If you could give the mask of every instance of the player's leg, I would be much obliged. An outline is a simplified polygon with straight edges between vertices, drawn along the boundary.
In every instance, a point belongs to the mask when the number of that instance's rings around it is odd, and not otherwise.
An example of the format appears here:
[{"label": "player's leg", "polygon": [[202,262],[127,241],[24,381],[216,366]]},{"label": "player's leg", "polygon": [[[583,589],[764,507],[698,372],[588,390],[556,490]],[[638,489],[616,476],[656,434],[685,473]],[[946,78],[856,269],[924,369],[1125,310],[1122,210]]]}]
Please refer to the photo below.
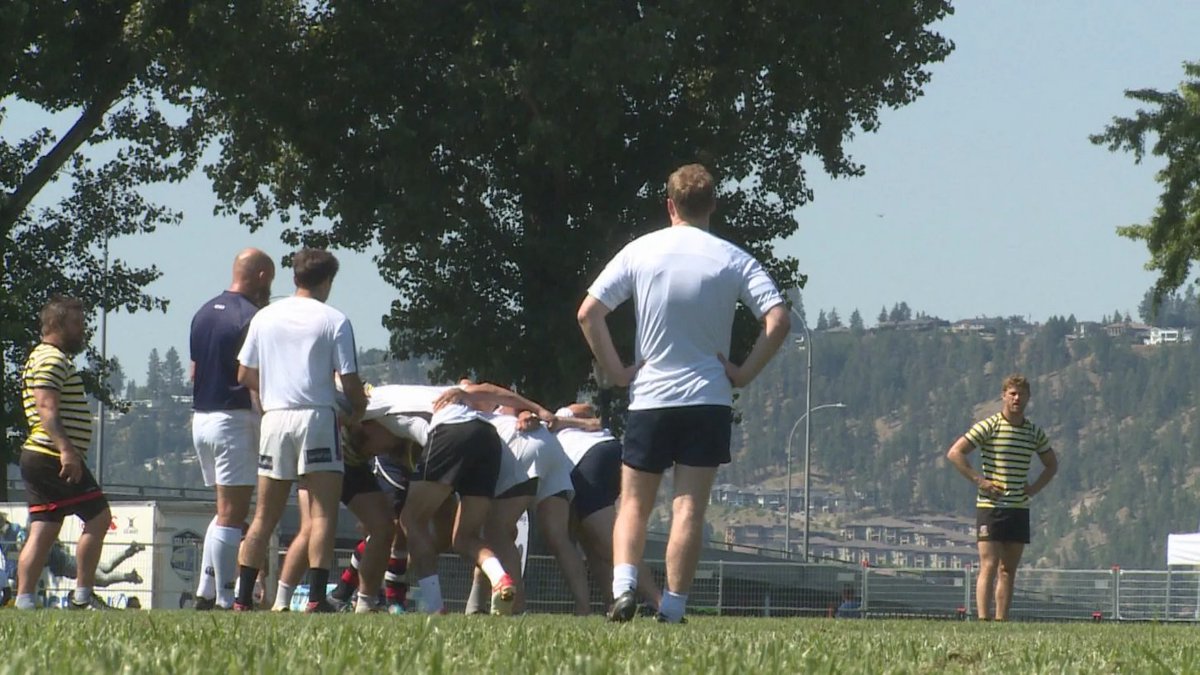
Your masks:
[{"label": "player's leg", "polygon": [[608,618],[615,621],[629,621],[636,611],[635,589],[639,586],[639,571],[643,560],[647,525],[664,472],[673,462],[672,430],[664,421],[664,410],[640,410],[629,412],[622,456],[620,494],[613,534],[613,572],[612,591],[615,602]]},{"label": "player's leg", "polygon": [[672,505],[673,514],[666,555],[667,585],[660,606],[660,615],[670,622],[677,622],[682,619],[702,547],[706,507],[718,467],[676,465],[674,480],[675,494]]},{"label": "player's leg", "polygon": [[350,502],[348,506],[366,530],[368,534],[360,557],[358,595],[355,611],[370,611],[375,608],[384,576],[392,541],[393,525],[391,502],[383,492],[377,490],[358,494]]},{"label": "player's leg", "polygon": [[81,606],[90,603],[92,598],[92,591],[96,584],[96,572],[105,537],[112,521],[111,513],[106,502],[91,504],[87,510],[80,510],[77,515],[85,521],[76,547],[76,559],[77,563],[76,586],[73,596],[73,602]]},{"label": "player's leg", "polygon": [[544,539],[555,558],[566,580],[574,601],[574,614],[580,616],[590,614],[590,598],[586,568],[582,557],[575,543],[571,540],[569,528],[570,512],[570,502],[560,494],[545,498],[538,503],[536,508],[537,522]]},{"label": "player's leg", "polygon": [[[223,420],[214,460],[217,506],[216,522],[209,533],[214,540],[212,559],[218,606],[231,607],[237,574],[237,556],[256,481],[256,466],[260,419],[258,413],[245,410],[230,412]],[[209,537],[206,535],[205,546],[207,551]]]},{"label": "player's leg", "polygon": [[438,552],[431,529],[431,521],[451,491],[451,486],[432,481],[415,480],[409,483],[407,500],[401,514],[401,520],[407,541],[411,568],[418,581],[421,594],[422,610],[428,613],[438,613],[444,608],[437,571],[437,560]]},{"label": "player's leg", "polygon": [[260,475],[258,481],[258,497],[254,517],[240,546],[238,555],[239,569],[239,583],[237,597],[234,605],[234,609],[250,609],[253,604],[253,590],[260,571],[264,567],[270,538],[281,518],[290,492],[292,481]]},{"label": "player's leg", "polygon": [[27,538],[19,554],[18,563],[16,608],[21,609],[32,609],[36,606],[34,598],[37,591],[37,585],[50,554],[51,549],[55,543],[62,525],[62,516],[55,517],[45,514],[39,518],[38,514],[31,514],[32,519],[28,527]]},{"label": "player's leg", "polygon": [[976,600],[977,618],[981,620],[988,620],[990,616],[989,608],[996,584],[996,577],[1000,561],[1002,549],[1002,543],[988,540],[981,540],[977,543],[979,555],[979,568],[976,583]]},{"label": "player's leg", "polygon": [[1008,619],[1009,611],[1012,602],[1015,585],[1015,579],[1025,544],[1020,542],[1001,542],[1000,547],[999,563],[996,577],[995,592],[995,617],[997,621],[1004,621]]},{"label": "player's leg", "polygon": [[291,603],[296,588],[303,578],[304,573],[308,566],[308,546],[310,535],[310,520],[308,491],[302,487],[297,490],[297,502],[300,519],[299,530],[290,542],[282,564],[272,611],[290,611]]},{"label": "player's leg", "polygon": [[[455,527],[455,551],[474,564],[488,577],[489,587],[494,587],[500,582],[483,567],[487,558],[494,557],[502,567],[501,575],[506,572],[513,585],[512,612],[519,611],[523,606],[524,592],[520,553],[515,544],[517,525],[520,516],[533,506],[536,492],[536,479],[517,485],[495,500],[486,500],[476,497],[464,498],[461,505]],[[465,531],[472,526],[472,512],[470,508],[483,515],[482,528],[483,538],[466,536]],[[493,613],[508,613],[508,606],[490,608]],[[472,532],[479,532],[480,528],[475,528]]]}]

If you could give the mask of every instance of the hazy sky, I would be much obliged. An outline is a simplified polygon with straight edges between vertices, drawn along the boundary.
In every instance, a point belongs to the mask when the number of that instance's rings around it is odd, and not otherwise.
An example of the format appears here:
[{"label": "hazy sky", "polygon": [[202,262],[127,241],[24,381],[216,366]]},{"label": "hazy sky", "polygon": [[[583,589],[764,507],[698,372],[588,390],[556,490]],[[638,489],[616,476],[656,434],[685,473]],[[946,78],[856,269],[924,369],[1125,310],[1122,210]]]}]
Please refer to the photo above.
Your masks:
[{"label": "hazy sky", "polygon": [[[1198,1],[963,2],[939,29],[957,45],[946,63],[935,65],[925,95],[904,109],[883,112],[880,131],[857,138],[850,146],[854,158],[867,166],[866,177],[835,182],[814,173],[815,201],[798,211],[799,232],[779,244],[779,252],[796,256],[810,279],[803,298],[810,315],[835,306],[845,320],[856,307],[871,325],[881,308],[905,300],[913,309],[950,319],[987,315],[1026,315],[1037,321],[1056,314],[1095,319],[1116,309],[1133,313],[1154,276],[1142,269],[1147,257],[1143,245],[1116,237],[1114,227],[1146,220],[1156,204],[1155,164],[1136,166],[1129,155],[1113,154],[1087,141],[1113,117],[1136,110],[1122,94],[1128,88],[1174,89],[1183,77],[1182,61],[1200,59],[1200,2]],[[113,241],[112,254],[135,264],[157,264],[165,273],[148,291],[172,299],[167,314],[110,314],[108,352],[120,358],[129,376],[142,381],[149,349],[175,346],[186,361],[188,322],[198,305],[224,288],[235,251],[254,244],[279,259],[288,249],[278,241],[279,227],[267,227],[252,235],[234,221],[212,216],[214,199],[203,178],[148,192],[152,197],[185,213],[185,224],[149,236]],[[360,347],[385,347],[387,336],[380,323],[395,293],[379,279],[370,256],[339,253],[342,265],[330,302],[352,317]],[[8,136],[42,123],[61,133],[69,121],[33,117],[13,109],[0,132]],[[289,274],[276,281],[276,295],[292,291]]]}]

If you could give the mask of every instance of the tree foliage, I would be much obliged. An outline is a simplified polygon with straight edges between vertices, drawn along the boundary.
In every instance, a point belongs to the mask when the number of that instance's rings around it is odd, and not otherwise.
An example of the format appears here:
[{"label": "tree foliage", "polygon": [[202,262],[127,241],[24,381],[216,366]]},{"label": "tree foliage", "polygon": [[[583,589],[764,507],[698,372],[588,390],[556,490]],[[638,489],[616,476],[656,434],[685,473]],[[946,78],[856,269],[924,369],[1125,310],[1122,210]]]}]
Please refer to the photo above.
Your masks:
[{"label": "tree foliage", "polygon": [[1176,92],[1148,89],[1126,90],[1128,98],[1150,105],[1149,109],[1140,109],[1131,117],[1115,117],[1102,133],[1089,137],[1093,143],[1106,146],[1112,151],[1124,150],[1132,153],[1139,164],[1149,153],[1166,161],[1165,166],[1155,175],[1162,188],[1157,207],[1147,223],[1118,227],[1118,232],[1124,237],[1145,242],[1151,256],[1146,268],[1160,273],[1153,290],[1159,298],[1182,285],[1188,278],[1192,263],[1200,253],[1200,62],[1184,63],[1185,80]]},{"label": "tree foliage", "polygon": [[[855,176],[864,170],[844,152],[844,143],[859,131],[875,131],[880,110],[910,104],[930,77],[926,66],[947,56],[952,45],[928,27],[952,11],[943,0],[821,2],[788,0],[618,3],[435,3],[431,2],[310,4],[291,37],[229,79],[211,80],[205,115],[220,120],[228,143],[212,173],[222,203],[253,227],[268,215],[299,218],[287,235],[292,242],[359,248],[378,242],[380,272],[400,293],[387,320],[395,356],[435,355],[444,378],[473,372],[555,402],[571,398],[588,376],[591,358],[575,324],[574,311],[601,266],[629,239],[665,223],[663,183],[671,169],[692,160],[707,163],[722,182],[721,205],[712,228],[761,258],[782,286],[803,284],[795,260],[775,258],[772,243],[795,232],[794,211],[813,197],[804,176],[809,157],[834,176]],[[745,350],[756,328],[747,314],[740,319],[736,344]],[[618,342],[628,345],[633,331],[626,311],[616,325]]]}]

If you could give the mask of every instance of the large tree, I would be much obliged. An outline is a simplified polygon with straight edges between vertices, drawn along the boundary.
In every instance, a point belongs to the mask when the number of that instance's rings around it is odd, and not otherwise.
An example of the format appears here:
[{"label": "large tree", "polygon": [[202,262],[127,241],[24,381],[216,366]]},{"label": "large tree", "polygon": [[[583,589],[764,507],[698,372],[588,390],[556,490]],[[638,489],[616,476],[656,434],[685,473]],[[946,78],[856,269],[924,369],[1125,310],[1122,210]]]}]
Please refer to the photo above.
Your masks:
[{"label": "large tree", "polygon": [[[247,39],[247,33],[270,32],[285,21],[296,2],[263,2],[245,10],[222,3],[181,3],[168,0],[10,0],[0,4],[0,204],[0,258],[4,259],[0,290],[0,425],[5,431],[6,446],[0,448],[0,500],[5,498],[7,460],[13,449],[7,442],[25,424],[19,405],[17,371],[38,336],[36,312],[51,294],[72,294],[94,309],[165,310],[166,299],[149,296],[141,290],[161,273],[155,268],[134,268],[119,260],[106,260],[108,240],[139,235],[178,221],[178,215],[145,200],[138,190],[147,184],[182,179],[196,166],[210,130],[199,115],[189,114],[202,75],[229,60],[248,59],[262,41]],[[61,129],[39,128],[22,137],[12,132],[13,111],[43,119]],[[93,350],[87,375],[89,390],[104,397],[103,365]]]},{"label": "large tree", "polygon": [[1118,232],[1124,237],[1145,242],[1151,257],[1146,267],[1160,274],[1153,289],[1156,302],[1183,284],[1188,278],[1192,263],[1200,254],[1200,62],[1184,63],[1185,79],[1176,91],[1161,91],[1150,89],[1126,90],[1128,98],[1150,105],[1148,109],[1139,109],[1132,117],[1115,117],[1103,132],[1090,137],[1093,143],[1107,146],[1111,151],[1131,151],[1139,164],[1149,153],[1166,161],[1155,177],[1162,187],[1158,205],[1148,222],[1119,227]]},{"label": "large tree", "polygon": [[[805,171],[817,167],[834,176],[857,176],[864,170],[845,153],[844,144],[858,131],[875,131],[880,110],[910,104],[930,77],[926,65],[944,59],[953,45],[928,27],[952,11],[945,0],[870,0],[660,1],[609,3],[443,3],[401,0],[387,3],[310,4],[295,37],[224,78],[209,80],[204,114],[221,121],[226,150],[210,171],[223,204],[253,227],[270,215],[299,218],[286,235],[290,242],[359,248],[378,242],[380,271],[400,292],[387,319],[395,356],[436,355],[442,378],[471,373],[520,386],[548,403],[572,398],[588,377],[590,358],[573,316],[589,282],[616,250],[635,236],[665,223],[663,181],[674,167],[693,160],[709,164],[723,184],[713,229],[761,258],[784,287],[803,283],[795,260],[773,255],[773,243],[796,232],[795,210],[812,198]],[[743,353],[756,329],[749,316],[741,316],[734,353]],[[617,339],[628,345],[631,325],[626,312],[618,313]]]}]

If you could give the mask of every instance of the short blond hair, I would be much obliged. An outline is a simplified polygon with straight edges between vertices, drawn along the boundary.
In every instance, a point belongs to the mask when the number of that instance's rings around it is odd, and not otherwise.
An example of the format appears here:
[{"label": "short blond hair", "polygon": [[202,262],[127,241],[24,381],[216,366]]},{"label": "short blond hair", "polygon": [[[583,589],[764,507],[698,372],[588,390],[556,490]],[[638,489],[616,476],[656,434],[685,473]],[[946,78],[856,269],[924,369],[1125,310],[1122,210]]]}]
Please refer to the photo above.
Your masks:
[{"label": "short blond hair", "polygon": [[1028,395],[1031,391],[1030,383],[1026,377],[1020,374],[1011,374],[1003,380],[1001,391],[1002,394],[1012,388],[1015,388],[1023,391]]},{"label": "short blond hair", "polygon": [[711,173],[702,164],[688,164],[677,169],[669,177],[667,183],[667,196],[673,202],[678,215],[687,220],[704,220],[715,210],[715,182]]}]

